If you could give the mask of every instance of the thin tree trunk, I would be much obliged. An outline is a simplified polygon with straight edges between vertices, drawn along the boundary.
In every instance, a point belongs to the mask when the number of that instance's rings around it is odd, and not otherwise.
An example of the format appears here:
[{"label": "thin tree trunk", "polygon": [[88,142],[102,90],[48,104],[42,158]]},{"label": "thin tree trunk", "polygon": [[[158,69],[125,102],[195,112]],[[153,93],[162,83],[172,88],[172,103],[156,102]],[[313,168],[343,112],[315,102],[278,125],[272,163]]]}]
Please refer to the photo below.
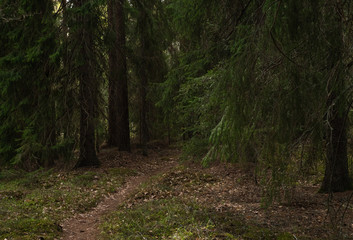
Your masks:
[{"label": "thin tree trunk", "polygon": [[[36,96],[38,102],[38,106],[43,105],[41,110],[42,114],[38,123],[38,128],[42,130],[40,141],[41,145],[46,147],[42,150],[41,159],[41,166],[46,168],[50,168],[54,166],[54,158],[56,157],[52,147],[56,145],[57,134],[56,129],[56,117],[55,102],[52,98],[52,84],[53,74],[55,71],[55,64],[51,62],[49,57],[51,53],[56,47],[55,37],[51,35],[51,37],[47,39],[45,43],[43,43],[47,48],[43,52],[42,58],[40,63],[43,67],[44,73],[44,81],[42,82],[42,86],[41,93]],[[55,26],[54,25],[54,19],[52,15],[54,7],[53,2],[49,0],[44,0],[46,1],[41,1],[40,7],[37,11],[38,22],[52,23],[51,27]]]},{"label": "thin tree trunk", "polygon": [[147,33],[148,21],[148,17],[146,11],[142,5],[139,5],[140,11],[140,16],[138,25],[139,25],[139,36],[141,44],[140,54],[141,54],[140,58],[141,63],[138,70],[139,74],[140,82],[140,90],[139,88],[140,96],[140,141],[143,151],[143,155],[147,156],[147,143],[149,140],[149,133],[147,121],[148,106],[147,101],[147,93],[149,70],[150,69],[149,62],[149,58],[150,48],[148,40],[149,36]]},{"label": "thin tree trunk", "polygon": [[67,22],[67,0],[61,0],[62,14],[62,28],[63,38],[66,39],[68,31]]},{"label": "thin tree trunk", "polygon": [[117,104],[118,106],[117,99],[118,101],[117,92],[118,88],[117,84],[118,80],[117,81],[118,76],[117,69],[117,51],[116,47],[117,43],[116,36],[116,0],[108,0],[108,12],[109,28],[112,39],[113,37],[113,42],[110,46],[109,53],[109,83],[108,114],[108,137],[107,141],[109,146],[117,146],[118,142],[118,136],[117,115]]},{"label": "thin tree trunk", "polygon": [[141,131],[140,129],[141,136],[140,138],[144,156],[147,156],[147,143],[149,139],[149,135],[147,121],[147,109],[146,90],[148,82],[147,75],[142,73],[141,77],[140,94],[140,123]]},{"label": "thin tree trunk", "polygon": [[113,34],[113,43],[109,52],[109,85],[108,128],[108,145],[118,147],[120,151],[130,151],[130,139],[129,122],[128,99],[127,74],[126,65],[125,36],[124,0],[109,0],[108,5],[108,13],[110,28]]}]

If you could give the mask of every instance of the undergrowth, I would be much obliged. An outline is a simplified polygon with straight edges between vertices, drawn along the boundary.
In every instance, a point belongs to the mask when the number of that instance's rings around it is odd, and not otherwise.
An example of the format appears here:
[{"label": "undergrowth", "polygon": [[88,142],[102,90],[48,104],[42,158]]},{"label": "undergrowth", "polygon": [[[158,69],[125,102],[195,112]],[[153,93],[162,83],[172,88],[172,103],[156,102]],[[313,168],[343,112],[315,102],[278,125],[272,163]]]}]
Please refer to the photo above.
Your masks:
[{"label": "undergrowth", "polygon": [[59,172],[40,170],[29,173],[23,171],[13,170],[0,171],[0,239],[17,239],[21,240],[30,239],[53,239],[59,236],[62,230],[59,222],[77,213],[86,211],[97,205],[100,199],[106,194],[115,192],[118,187],[122,185],[126,176],[134,174],[133,170],[119,168],[115,168],[104,172],[78,172]]}]

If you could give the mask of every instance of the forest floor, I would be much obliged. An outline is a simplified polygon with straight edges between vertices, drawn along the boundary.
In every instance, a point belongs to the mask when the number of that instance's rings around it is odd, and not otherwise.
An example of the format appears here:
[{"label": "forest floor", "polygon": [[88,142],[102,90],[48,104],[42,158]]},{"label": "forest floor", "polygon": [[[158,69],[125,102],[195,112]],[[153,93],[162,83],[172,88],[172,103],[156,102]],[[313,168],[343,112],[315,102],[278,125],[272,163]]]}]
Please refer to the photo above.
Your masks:
[{"label": "forest floor", "polygon": [[264,207],[263,187],[256,183],[253,168],[216,162],[207,168],[202,168],[199,163],[180,161],[180,151],[175,148],[168,148],[155,145],[150,147],[148,157],[143,156],[138,149],[131,153],[119,152],[115,149],[103,149],[99,156],[103,166],[99,168],[88,168],[71,171],[42,171],[30,174],[13,171],[1,171],[0,176],[0,239],[87,239],[214,239],[276,239],[280,240],[293,239],[353,239],[353,205],[352,192],[334,194],[330,202],[328,194],[318,194],[318,184],[302,182],[290,191],[290,196],[276,201],[268,207]]},{"label": "forest floor", "polygon": [[[115,149],[104,149],[99,155],[102,165],[98,171],[107,170],[114,168],[126,168],[136,170],[136,174],[125,179],[125,184],[112,193],[108,195],[93,209],[87,212],[78,214],[62,222],[63,232],[61,239],[94,240],[99,238],[99,227],[102,223],[102,217],[117,209],[116,208],[120,205],[132,194],[137,191],[139,186],[153,176],[162,173],[167,172],[177,165],[177,160],[172,157],[177,157],[175,151],[169,150],[163,150],[151,152],[149,156],[145,157],[140,154],[133,154],[120,152]],[[169,161],[165,161],[166,158]]]}]

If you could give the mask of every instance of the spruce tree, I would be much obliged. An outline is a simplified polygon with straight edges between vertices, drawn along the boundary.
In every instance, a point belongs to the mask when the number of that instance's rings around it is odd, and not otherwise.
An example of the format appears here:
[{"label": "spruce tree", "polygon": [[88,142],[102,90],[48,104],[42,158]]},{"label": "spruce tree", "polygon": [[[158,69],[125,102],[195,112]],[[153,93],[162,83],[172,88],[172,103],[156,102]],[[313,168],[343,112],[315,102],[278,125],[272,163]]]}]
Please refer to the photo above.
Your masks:
[{"label": "spruce tree", "polygon": [[53,87],[57,65],[56,58],[56,51],[57,47],[55,21],[53,9],[53,2],[49,0],[21,1],[4,1],[0,1],[1,17],[1,37],[2,49],[0,55],[0,68],[1,106],[0,119],[1,123],[0,132],[0,154],[3,161],[21,164],[28,168],[34,168],[38,166],[52,166],[53,147],[56,143],[56,137],[55,121],[56,115],[53,94]]},{"label": "spruce tree", "polygon": [[234,39],[237,45],[228,66],[221,84],[220,93],[225,94],[225,86],[232,86],[228,90],[223,118],[213,132],[211,139],[217,149],[218,156],[237,160],[254,158],[250,152],[256,152],[255,158],[272,169],[272,193],[277,192],[279,186],[284,182],[295,181],[287,178],[295,163],[299,149],[306,152],[305,164],[300,167],[301,171],[307,171],[311,164],[317,164],[320,159],[314,157],[326,152],[326,169],[321,191],[343,191],[351,188],[348,170],[347,153],[347,89],[345,81],[347,77],[343,62],[345,53],[349,51],[342,40],[345,34],[339,6],[329,1],[294,1],[280,2],[273,6],[266,0],[263,5],[264,15],[260,19],[260,24],[253,24],[258,20],[250,18],[257,14],[246,16],[246,24],[241,24],[236,29],[238,36]]},{"label": "spruce tree", "polygon": [[[327,4],[323,12],[323,16],[328,23],[325,30],[325,37],[328,43],[328,55],[326,61],[326,65],[330,72],[330,76],[327,80],[327,95],[326,108],[327,110],[325,120],[327,125],[325,138],[326,144],[326,152],[325,173],[320,192],[335,192],[349,190],[353,187],[349,174],[348,167],[347,144],[347,131],[349,127],[348,115],[349,107],[346,95],[347,86],[343,60],[344,56],[343,27],[343,20],[339,10],[339,5]],[[330,11],[334,8],[334,12]]]},{"label": "spruce tree", "polygon": [[129,31],[129,42],[130,54],[129,56],[132,73],[131,75],[132,79],[135,83],[132,93],[133,99],[132,103],[137,105],[133,114],[133,121],[136,122],[140,143],[143,149],[143,154],[147,155],[147,142],[154,138],[160,138],[165,135],[165,129],[163,121],[163,114],[156,105],[159,100],[157,85],[164,81],[167,71],[167,67],[165,59],[165,52],[170,41],[168,19],[165,14],[167,4],[159,1],[134,1],[130,1],[133,9],[130,14]]},{"label": "spruce tree", "polygon": [[91,0],[75,0],[73,3],[73,7],[75,11],[75,15],[73,20],[72,33],[72,37],[76,44],[75,55],[75,62],[73,63],[76,68],[76,77],[79,84],[80,125],[79,151],[80,149],[79,158],[76,167],[89,166],[96,166],[100,164],[96,154],[95,135],[95,131],[98,105],[97,107],[99,90],[98,77],[96,70],[98,65],[96,60],[95,41],[95,31],[97,30],[98,18],[96,6]]},{"label": "spruce tree", "polygon": [[151,44],[150,45],[151,38],[150,34],[153,30],[153,25],[149,22],[152,20],[148,17],[147,12],[148,10],[144,1],[136,1],[137,8],[138,12],[137,23],[137,32],[140,45],[138,51],[139,55],[138,58],[137,75],[139,79],[139,118],[140,144],[142,145],[143,151],[143,155],[147,155],[147,143],[149,140],[149,133],[147,117],[148,113],[147,98],[148,80],[150,68],[148,63],[150,58],[152,57],[150,52]]},{"label": "spruce tree", "polygon": [[130,151],[130,140],[129,121],[128,98],[127,73],[126,61],[125,30],[124,0],[108,0],[108,10],[109,28],[112,42],[109,47],[109,96],[108,119],[108,145],[113,146],[117,146],[120,151]]}]

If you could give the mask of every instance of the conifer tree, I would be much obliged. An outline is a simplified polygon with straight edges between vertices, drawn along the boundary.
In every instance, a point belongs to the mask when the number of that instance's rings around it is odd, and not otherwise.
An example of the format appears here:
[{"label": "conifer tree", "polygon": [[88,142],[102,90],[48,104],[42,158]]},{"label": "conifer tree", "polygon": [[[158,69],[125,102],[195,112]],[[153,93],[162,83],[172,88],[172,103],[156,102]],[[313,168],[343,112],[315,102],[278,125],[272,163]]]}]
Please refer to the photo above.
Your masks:
[{"label": "conifer tree", "polygon": [[90,166],[96,166],[100,164],[96,154],[95,135],[95,131],[98,105],[97,107],[98,100],[99,88],[97,70],[97,64],[95,48],[95,32],[97,29],[98,18],[96,6],[91,0],[75,0],[73,3],[73,7],[76,12],[73,22],[72,31],[74,31],[72,34],[73,40],[76,44],[74,65],[77,69],[76,75],[79,86],[80,121],[80,131],[79,148],[80,152],[78,161],[75,167]]},{"label": "conifer tree", "polygon": [[53,4],[52,0],[37,0],[33,1],[0,1],[1,17],[1,37],[2,49],[0,55],[0,67],[1,107],[0,117],[1,121],[0,132],[0,157],[7,162],[11,160],[15,163],[21,163],[30,168],[38,166],[52,166],[52,147],[56,144],[55,115],[55,107],[53,96],[53,82],[56,70],[56,60],[55,56],[57,43]]},{"label": "conifer tree", "polygon": [[[351,180],[349,176],[348,165],[347,147],[348,111],[349,108],[346,96],[346,90],[347,88],[345,72],[343,61],[344,57],[343,26],[343,17],[339,12],[339,4],[335,5],[327,3],[322,16],[330,23],[326,25],[325,33],[325,37],[329,45],[328,54],[326,61],[326,65],[330,72],[330,78],[327,79],[327,99],[326,106],[327,110],[326,115],[326,133],[325,137],[326,143],[326,154],[325,173],[320,192],[335,192],[349,190],[353,187]],[[331,12],[333,8],[335,11]]]},{"label": "conifer tree", "polygon": [[[304,168],[323,159],[312,159],[326,151],[326,171],[321,191],[343,191],[351,188],[348,170],[347,155],[347,90],[345,82],[344,53],[350,51],[343,44],[343,24],[341,16],[342,8],[330,1],[294,1],[279,2],[272,7],[267,0],[262,6],[265,13],[262,18],[263,25],[240,25],[237,29],[239,36],[234,39],[238,45],[226,73],[230,78],[225,77],[220,86],[232,86],[227,96],[225,113],[220,123],[214,130],[211,138],[214,144],[223,149],[217,152],[227,158],[249,158],[249,152],[254,151],[262,163],[272,168],[272,181],[274,189],[283,182],[292,181],[286,178],[292,167],[291,159],[300,146],[308,152],[308,159]],[[246,19],[247,23],[253,23],[250,17]],[[247,28],[246,32],[240,31]],[[326,144],[322,144],[324,139]]]},{"label": "conifer tree", "polygon": [[117,146],[120,151],[130,151],[130,140],[129,121],[128,98],[127,73],[126,64],[125,27],[124,4],[124,0],[108,0],[108,8],[109,28],[112,40],[109,49],[109,90],[108,129],[108,145],[113,146]]},{"label": "conifer tree", "polygon": [[[190,138],[187,143],[193,152],[203,148],[210,151],[204,159],[220,158],[230,161],[249,161],[272,168],[271,194],[277,192],[281,183],[293,184],[294,179],[288,179],[290,171],[296,171],[294,167],[301,147],[305,153],[298,168],[303,172],[323,160],[320,156],[326,152],[326,172],[321,191],[341,191],[351,188],[351,181],[348,176],[347,152],[348,102],[351,95],[345,81],[349,78],[345,64],[351,56],[350,44],[351,20],[343,15],[351,11],[349,4],[324,0],[302,1],[280,1],[276,2],[264,0],[254,1],[181,1],[174,1],[171,7],[175,12],[174,26],[177,31],[174,41],[178,44],[173,68],[168,75],[162,102],[169,112],[178,115],[174,124]],[[209,136],[212,146],[208,149],[207,140]]]},{"label": "conifer tree", "polygon": [[148,108],[147,103],[147,95],[149,71],[150,69],[148,65],[149,58],[151,58],[150,53],[150,44],[149,42],[151,38],[148,33],[152,31],[153,27],[150,23],[151,19],[148,18],[146,5],[144,1],[136,1],[137,8],[138,12],[137,25],[137,31],[138,37],[140,44],[138,51],[139,55],[138,60],[137,75],[140,81],[139,86],[139,99],[140,97],[139,106],[139,117],[140,143],[143,149],[143,155],[147,155],[147,143],[149,140],[149,131],[147,121]]},{"label": "conifer tree", "polygon": [[162,115],[160,111],[155,105],[158,100],[158,96],[154,91],[157,84],[164,81],[167,69],[164,52],[167,48],[169,43],[169,30],[168,19],[165,12],[166,3],[158,1],[135,1],[131,1],[135,11],[136,22],[133,29],[134,38],[136,42],[132,47],[134,48],[133,63],[133,68],[137,83],[136,96],[138,107],[138,126],[140,143],[143,149],[143,154],[147,155],[147,142],[156,136],[160,137],[166,133],[161,122]]}]

